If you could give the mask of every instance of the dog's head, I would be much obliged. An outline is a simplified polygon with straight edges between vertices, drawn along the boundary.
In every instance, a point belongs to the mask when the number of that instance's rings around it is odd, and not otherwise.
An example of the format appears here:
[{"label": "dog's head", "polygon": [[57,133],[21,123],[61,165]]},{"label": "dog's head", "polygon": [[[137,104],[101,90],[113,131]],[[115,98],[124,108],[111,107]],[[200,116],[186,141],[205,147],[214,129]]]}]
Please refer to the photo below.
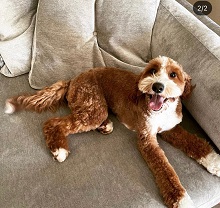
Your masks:
[{"label": "dog's head", "polygon": [[191,79],[187,73],[183,71],[182,66],[175,61],[170,58],[164,56],[160,56],[152,60],[151,60],[145,69],[141,74],[138,81],[138,89],[149,97],[149,107],[151,110],[158,111],[162,109],[165,103],[172,102],[179,97],[183,98],[183,99],[188,97],[192,90]]}]

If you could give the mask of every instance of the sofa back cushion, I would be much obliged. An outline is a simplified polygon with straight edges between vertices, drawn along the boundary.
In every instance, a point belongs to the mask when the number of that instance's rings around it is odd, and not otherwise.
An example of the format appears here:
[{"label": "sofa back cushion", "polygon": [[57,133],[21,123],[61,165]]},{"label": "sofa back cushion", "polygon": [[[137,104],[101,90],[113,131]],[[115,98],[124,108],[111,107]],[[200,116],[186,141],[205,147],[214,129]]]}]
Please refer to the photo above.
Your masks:
[{"label": "sofa back cushion", "polygon": [[55,5],[53,0],[40,0],[38,8],[34,43],[33,64],[29,79],[31,86],[38,89],[51,84],[58,80],[65,79],[69,79],[77,75],[88,68],[103,66],[111,66],[125,68],[129,70],[137,71],[142,70],[150,56],[150,47],[152,30],[154,23],[159,2],[159,0],[139,0],[135,1],[131,0],[107,0],[71,1],[73,0],[57,1]]},{"label": "sofa back cushion", "polygon": [[1,73],[7,76],[13,77],[22,74],[29,72],[31,67],[31,52],[33,36],[35,21],[35,15],[37,7],[38,0],[21,0],[17,1],[13,0],[1,0],[0,3],[0,53],[5,63],[5,64],[0,70]]}]

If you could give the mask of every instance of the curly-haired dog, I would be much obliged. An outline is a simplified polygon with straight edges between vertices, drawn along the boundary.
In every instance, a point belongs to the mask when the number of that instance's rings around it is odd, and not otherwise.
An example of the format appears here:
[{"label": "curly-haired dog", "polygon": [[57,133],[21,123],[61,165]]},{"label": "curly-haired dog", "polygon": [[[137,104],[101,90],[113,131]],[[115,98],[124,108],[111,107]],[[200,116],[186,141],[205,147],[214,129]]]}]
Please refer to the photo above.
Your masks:
[{"label": "curly-haired dog", "polygon": [[180,65],[172,59],[161,56],[150,61],[143,72],[139,75],[123,70],[112,68],[98,68],[90,70],[69,81],[60,81],[38,92],[34,95],[16,97],[7,100],[5,112],[10,114],[21,109],[33,110],[39,112],[49,109],[53,110],[66,100],[72,112],[69,116],[59,117],[48,120],[44,125],[44,131],[46,143],[53,155],[59,162],[63,162],[69,154],[69,149],[67,140],[67,136],[71,134],[88,131],[96,129],[105,134],[111,133],[113,129],[112,123],[108,118],[108,108],[115,113],[119,120],[128,128],[137,132],[138,136],[138,145],[141,153],[152,171],[164,199],[166,205],[171,208],[192,208],[193,204],[185,189],[181,184],[177,175],[167,159],[164,153],[158,144],[156,134],[161,134],[162,138],[181,150],[207,168],[209,172],[220,177],[220,156],[214,152],[211,146],[204,140],[199,138],[195,135],[190,134],[178,125],[182,120],[182,109],[181,100],[187,97],[192,89],[191,83],[191,78],[185,73]]}]

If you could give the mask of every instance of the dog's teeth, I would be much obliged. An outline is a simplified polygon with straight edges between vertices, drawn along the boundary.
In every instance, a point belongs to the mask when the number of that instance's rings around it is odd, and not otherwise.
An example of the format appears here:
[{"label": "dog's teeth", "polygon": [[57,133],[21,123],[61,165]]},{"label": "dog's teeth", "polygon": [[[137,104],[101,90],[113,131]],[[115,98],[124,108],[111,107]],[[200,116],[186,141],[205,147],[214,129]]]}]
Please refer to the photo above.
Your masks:
[{"label": "dog's teeth", "polygon": [[54,153],[53,151],[52,153],[54,156],[54,160],[55,158],[58,162],[62,162],[65,161],[65,160],[67,157],[69,153],[66,149],[62,148],[57,149]]},{"label": "dog's teeth", "polygon": [[5,104],[5,108],[4,112],[7,114],[13,114],[15,112],[15,108],[13,104],[12,104],[8,101],[7,100]]}]

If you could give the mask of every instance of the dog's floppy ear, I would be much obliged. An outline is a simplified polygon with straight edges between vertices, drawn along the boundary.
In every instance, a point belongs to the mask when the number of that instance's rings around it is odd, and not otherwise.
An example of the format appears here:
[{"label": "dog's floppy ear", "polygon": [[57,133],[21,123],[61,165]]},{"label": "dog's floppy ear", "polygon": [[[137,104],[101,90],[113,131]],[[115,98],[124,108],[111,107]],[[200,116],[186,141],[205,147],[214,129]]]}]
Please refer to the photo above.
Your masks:
[{"label": "dog's floppy ear", "polygon": [[188,74],[184,72],[185,80],[185,85],[183,93],[181,96],[181,99],[185,99],[190,98],[188,97],[192,94],[191,93],[196,86],[197,85],[192,85],[191,82],[192,79],[191,78]]}]

